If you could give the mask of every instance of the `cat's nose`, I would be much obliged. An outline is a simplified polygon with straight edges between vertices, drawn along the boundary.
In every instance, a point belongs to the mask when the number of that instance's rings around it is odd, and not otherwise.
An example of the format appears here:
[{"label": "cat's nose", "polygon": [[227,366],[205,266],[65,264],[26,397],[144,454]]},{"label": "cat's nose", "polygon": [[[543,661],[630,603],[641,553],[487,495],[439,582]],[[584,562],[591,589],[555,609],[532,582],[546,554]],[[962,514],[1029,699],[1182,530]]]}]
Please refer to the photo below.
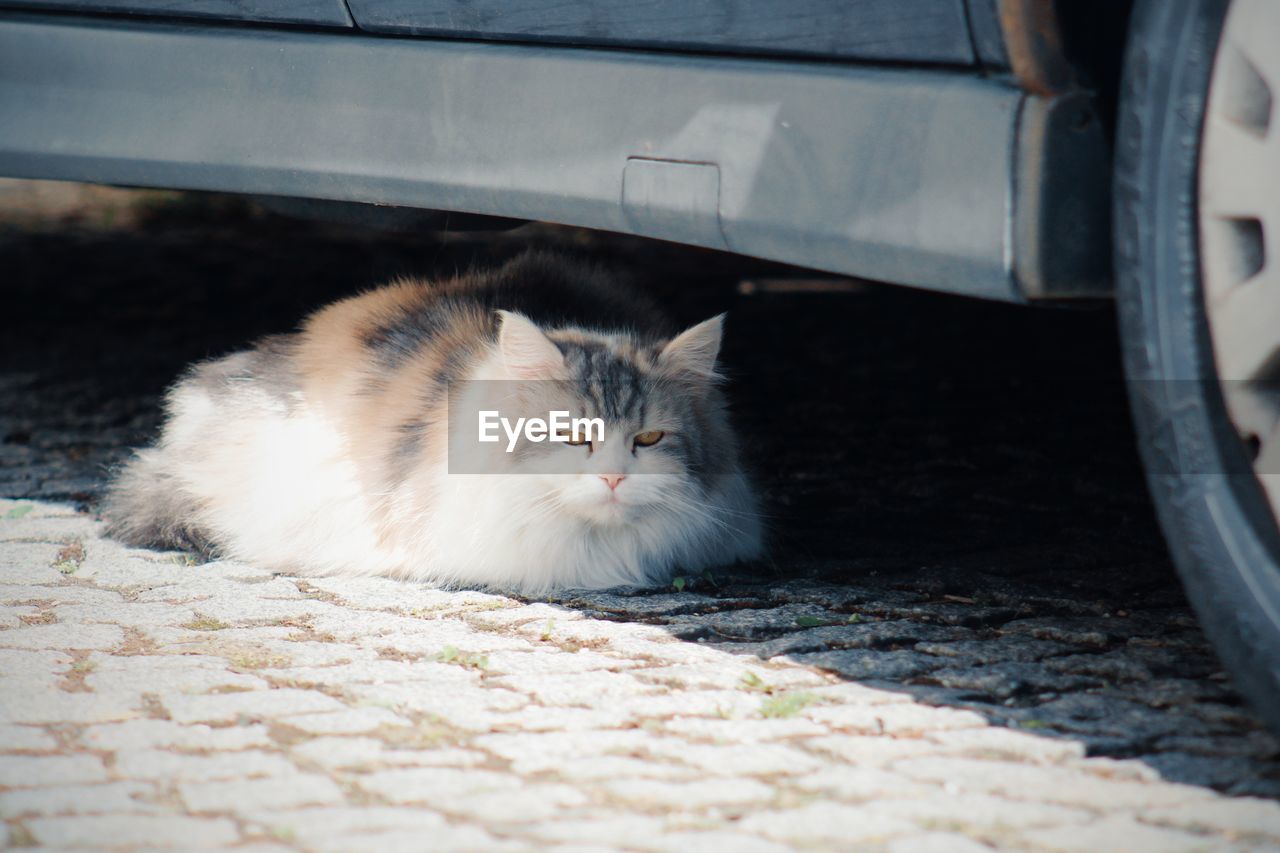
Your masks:
[{"label": "cat's nose", "polygon": [[616,490],[621,481],[626,477],[622,474],[603,474],[599,477],[608,485],[611,490]]}]

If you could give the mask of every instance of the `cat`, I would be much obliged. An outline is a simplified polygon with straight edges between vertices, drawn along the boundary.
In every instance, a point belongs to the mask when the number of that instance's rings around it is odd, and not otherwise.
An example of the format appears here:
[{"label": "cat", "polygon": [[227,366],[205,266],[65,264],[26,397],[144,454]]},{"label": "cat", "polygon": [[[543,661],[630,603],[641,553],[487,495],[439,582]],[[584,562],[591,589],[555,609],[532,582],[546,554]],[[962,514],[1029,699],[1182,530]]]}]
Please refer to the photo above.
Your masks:
[{"label": "cat", "polygon": [[[266,337],[244,351],[196,364],[167,392],[163,426],[155,446],[139,450],[116,475],[103,504],[109,535],[133,546],[193,550],[301,575],[356,576],[381,575],[451,587],[486,588],[534,596],[558,589],[666,584],[677,570],[691,572],[761,557],[764,545],[757,497],[743,468],[717,370],[723,314],[675,334],[653,303],[598,267],[558,254],[534,251],[494,268],[435,283],[406,279],[333,303],[306,318],[297,332]],[[507,440],[481,448],[460,418],[498,403],[522,418],[557,410],[599,419],[605,434],[538,442],[524,435],[509,454]],[[468,468],[476,451],[487,453],[488,474]]]}]

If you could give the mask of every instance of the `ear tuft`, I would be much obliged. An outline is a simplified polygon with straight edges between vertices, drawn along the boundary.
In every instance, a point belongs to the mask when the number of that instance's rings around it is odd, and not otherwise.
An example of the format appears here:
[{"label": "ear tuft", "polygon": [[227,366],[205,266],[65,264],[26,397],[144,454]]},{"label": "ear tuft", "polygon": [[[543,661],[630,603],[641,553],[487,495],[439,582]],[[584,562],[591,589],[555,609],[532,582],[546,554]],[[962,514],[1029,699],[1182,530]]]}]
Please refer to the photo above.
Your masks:
[{"label": "ear tuft", "polygon": [[681,374],[707,380],[718,379],[715,369],[722,338],[724,314],[720,314],[689,328],[670,341],[659,354],[658,363],[663,369],[676,374]]},{"label": "ear tuft", "polygon": [[564,367],[563,354],[535,323],[519,312],[497,310],[501,325],[498,336],[498,350],[507,371],[513,379],[549,379],[557,377]]}]

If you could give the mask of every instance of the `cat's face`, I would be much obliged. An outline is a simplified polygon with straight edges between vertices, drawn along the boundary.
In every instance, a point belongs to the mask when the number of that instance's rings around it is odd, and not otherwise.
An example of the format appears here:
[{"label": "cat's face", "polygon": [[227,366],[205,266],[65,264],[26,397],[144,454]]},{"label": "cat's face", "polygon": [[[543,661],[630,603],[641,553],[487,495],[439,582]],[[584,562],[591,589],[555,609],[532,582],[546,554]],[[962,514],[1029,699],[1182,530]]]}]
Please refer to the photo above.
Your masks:
[{"label": "cat's face", "polygon": [[497,350],[510,384],[504,390],[504,415],[513,424],[518,417],[543,418],[556,411],[597,422],[583,426],[576,437],[567,429],[569,441],[531,440],[523,433],[514,443],[506,461],[506,474],[519,475],[509,482],[525,501],[545,511],[606,527],[681,521],[704,512],[708,480],[731,464],[735,449],[713,373],[721,336],[721,317],[711,319],[664,343],[639,343],[630,337],[543,331],[521,315],[505,314]]}]

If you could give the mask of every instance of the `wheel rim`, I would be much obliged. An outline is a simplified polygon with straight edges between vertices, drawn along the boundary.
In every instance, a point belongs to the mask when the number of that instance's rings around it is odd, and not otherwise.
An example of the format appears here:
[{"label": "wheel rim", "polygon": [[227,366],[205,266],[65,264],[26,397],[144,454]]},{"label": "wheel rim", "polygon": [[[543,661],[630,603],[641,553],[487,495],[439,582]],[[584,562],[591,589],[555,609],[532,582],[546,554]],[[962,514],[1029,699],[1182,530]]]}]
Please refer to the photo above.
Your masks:
[{"label": "wheel rim", "polygon": [[1247,448],[1255,474],[1269,498],[1273,514],[1280,520],[1280,117],[1280,4],[1273,0],[1234,0],[1229,10],[1215,60],[1202,138],[1199,191],[1201,257],[1205,302],[1217,370],[1230,419]]}]

